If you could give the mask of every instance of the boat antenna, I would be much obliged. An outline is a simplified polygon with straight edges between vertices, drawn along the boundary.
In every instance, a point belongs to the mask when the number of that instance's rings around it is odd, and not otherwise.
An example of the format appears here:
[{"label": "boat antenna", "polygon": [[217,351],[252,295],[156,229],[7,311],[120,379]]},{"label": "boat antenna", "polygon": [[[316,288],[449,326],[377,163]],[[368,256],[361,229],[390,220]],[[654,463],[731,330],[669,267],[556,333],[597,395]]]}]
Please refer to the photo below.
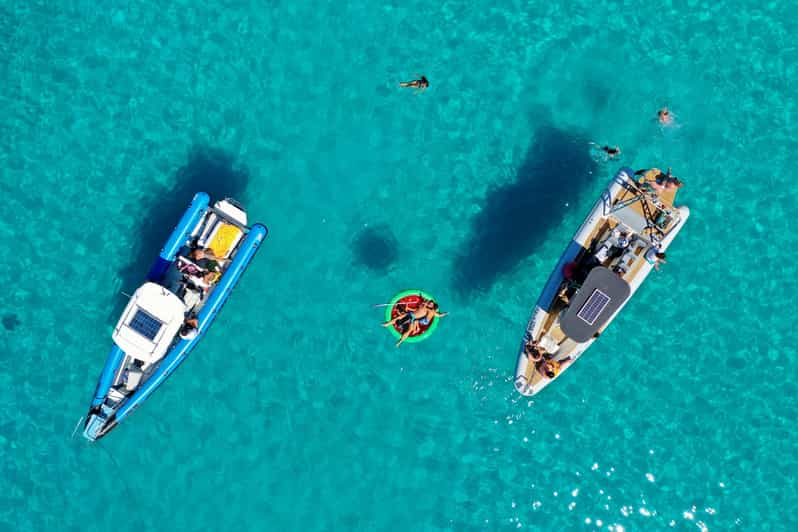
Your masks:
[{"label": "boat antenna", "polygon": [[84,417],[85,416],[81,416],[74,428],[71,435],[71,438],[75,438],[74,437],[81,422],[83,421]]},{"label": "boat antenna", "polygon": [[133,296],[123,291],[120,291],[120,293],[128,298],[130,298]]}]

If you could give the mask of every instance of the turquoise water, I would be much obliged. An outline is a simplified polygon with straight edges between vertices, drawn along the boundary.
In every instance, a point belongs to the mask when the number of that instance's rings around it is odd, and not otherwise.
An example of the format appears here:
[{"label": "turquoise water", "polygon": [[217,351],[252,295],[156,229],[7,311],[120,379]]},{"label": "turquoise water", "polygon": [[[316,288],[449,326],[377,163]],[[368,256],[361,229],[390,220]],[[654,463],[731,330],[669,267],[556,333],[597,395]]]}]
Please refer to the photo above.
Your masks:
[{"label": "turquoise water", "polygon": [[[798,144],[795,97],[798,19],[790,3],[634,2],[444,2],[284,2],[66,3],[13,1],[0,6],[0,170],[3,301],[0,370],[0,530],[488,530],[517,528],[559,530],[796,530],[798,506],[794,345],[798,200],[790,169]],[[109,347],[111,326],[192,195],[197,189],[238,198],[272,230],[265,245],[202,344],[161,390],[98,446],[69,436],[85,410]],[[619,165],[671,167],[687,183],[680,195],[693,217],[669,251],[669,261],[642,289],[589,353],[555,385],[530,401],[512,388],[516,349],[538,292],[598,193]],[[452,313],[428,341],[395,349],[373,306],[412,286],[427,289]],[[622,160],[608,164],[590,158],[587,141],[621,145]],[[396,86],[416,73],[426,73],[432,87],[420,95]],[[662,104],[675,111],[677,127],[662,130],[655,119]]]}]

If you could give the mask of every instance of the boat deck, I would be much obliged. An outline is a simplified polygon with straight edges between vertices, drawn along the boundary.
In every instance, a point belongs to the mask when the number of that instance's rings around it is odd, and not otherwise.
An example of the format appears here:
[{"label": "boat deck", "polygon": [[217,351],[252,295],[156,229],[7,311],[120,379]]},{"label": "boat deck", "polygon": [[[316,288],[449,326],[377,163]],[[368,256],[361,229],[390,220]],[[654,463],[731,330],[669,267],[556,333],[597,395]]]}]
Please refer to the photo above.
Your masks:
[{"label": "boat deck", "polygon": [[[674,203],[678,187],[666,188],[651,185],[663,171],[654,168],[647,171],[635,182],[625,180],[624,185],[609,200],[609,212],[592,227],[583,245],[584,249],[574,260],[582,267],[591,258],[601,244],[610,240],[615,230],[619,229],[630,235],[630,244],[620,256],[613,256],[597,264],[611,269],[630,285],[636,279],[647,262],[643,256],[656,240],[669,232],[680,221]],[[577,352],[577,357],[583,350],[585,346],[566,336],[561,327],[560,320],[581,286],[571,280],[563,280],[545,315],[542,325],[534,338],[553,360],[567,360],[572,353]],[[528,363],[525,368],[524,375],[531,386],[536,388],[539,382],[550,380],[538,372],[536,363]],[[599,335],[608,324],[601,326],[594,337]]]}]

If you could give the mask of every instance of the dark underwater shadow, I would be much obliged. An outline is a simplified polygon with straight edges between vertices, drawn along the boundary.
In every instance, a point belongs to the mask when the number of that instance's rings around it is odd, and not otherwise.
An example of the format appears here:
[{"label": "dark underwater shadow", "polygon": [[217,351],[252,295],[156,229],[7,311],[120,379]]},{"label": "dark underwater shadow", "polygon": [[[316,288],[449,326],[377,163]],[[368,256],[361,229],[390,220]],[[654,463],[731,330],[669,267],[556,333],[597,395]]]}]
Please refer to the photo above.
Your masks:
[{"label": "dark underwater shadow", "polygon": [[388,225],[378,225],[365,228],[356,235],[351,244],[354,259],[355,263],[368,268],[379,273],[386,273],[391,269],[398,258],[399,252],[399,242]]},{"label": "dark underwater shadow", "polygon": [[586,138],[548,125],[539,128],[514,181],[488,192],[482,210],[473,218],[471,233],[455,263],[453,281],[455,290],[462,296],[474,291],[488,290],[499,276],[510,271],[524,259],[533,254],[551,229],[560,223],[564,215],[564,204],[575,201],[582,189],[589,185],[598,166],[590,156]]},{"label": "dark underwater shadow", "polygon": [[[249,171],[244,167],[237,165],[233,156],[221,150],[204,146],[196,146],[191,150],[187,164],[179,169],[174,175],[171,186],[154,193],[150,201],[137,206],[141,219],[139,227],[134,229],[136,245],[132,250],[129,264],[120,270],[121,290],[130,294],[142,284],[152,264],[196,192],[203,191],[210,195],[211,203],[226,197],[240,199],[249,180]],[[115,324],[128,299],[120,294],[114,301],[108,320]]]}]

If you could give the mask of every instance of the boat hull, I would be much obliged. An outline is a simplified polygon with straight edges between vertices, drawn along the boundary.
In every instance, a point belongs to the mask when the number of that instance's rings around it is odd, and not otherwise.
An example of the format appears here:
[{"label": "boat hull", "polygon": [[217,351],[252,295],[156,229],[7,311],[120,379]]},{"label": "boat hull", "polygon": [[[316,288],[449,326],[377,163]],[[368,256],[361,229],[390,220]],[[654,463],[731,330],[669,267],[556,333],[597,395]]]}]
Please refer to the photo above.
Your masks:
[{"label": "boat hull", "polygon": [[[179,366],[204,336],[260,247],[268,232],[264,225],[256,222],[248,231],[229,264],[197,314],[197,334],[192,338],[181,338],[176,339],[154,370],[130,395],[110,406],[108,399],[112,384],[119,381],[126,353],[115,344],[108,356],[96,388],[83,430],[83,436],[92,442],[106,435],[145,401]],[[191,238],[207,209],[209,199],[206,193],[198,193],[173,231],[148,275],[148,280],[159,282],[174,262],[179,251]]]},{"label": "boat hull", "polygon": [[[549,319],[553,303],[561,287],[566,280],[563,272],[566,265],[574,260],[591,246],[591,236],[596,225],[607,219],[610,214],[610,199],[617,196],[626,179],[630,179],[633,174],[632,169],[624,168],[616,175],[596,202],[585,220],[569,243],[549,277],[537,301],[520,346],[515,372],[514,387],[521,395],[531,396],[536,394],[555,379],[542,379],[535,375],[534,362],[525,354],[524,347],[531,340],[538,340],[541,336],[542,330]],[[609,317],[600,330],[604,330],[609,325],[628,302],[654,268],[652,264],[645,263],[640,268],[636,275],[628,280],[630,294],[623,302]],[[569,362],[555,378],[559,378],[596,340],[597,335],[582,342],[573,342],[567,354],[555,355],[551,359],[559,361],[567,356]],[[690,214],[689,208],[685,206],[675,208],[679,215],[679,221],[658,244],[659,249],[665,252],[683,227]]]}]

